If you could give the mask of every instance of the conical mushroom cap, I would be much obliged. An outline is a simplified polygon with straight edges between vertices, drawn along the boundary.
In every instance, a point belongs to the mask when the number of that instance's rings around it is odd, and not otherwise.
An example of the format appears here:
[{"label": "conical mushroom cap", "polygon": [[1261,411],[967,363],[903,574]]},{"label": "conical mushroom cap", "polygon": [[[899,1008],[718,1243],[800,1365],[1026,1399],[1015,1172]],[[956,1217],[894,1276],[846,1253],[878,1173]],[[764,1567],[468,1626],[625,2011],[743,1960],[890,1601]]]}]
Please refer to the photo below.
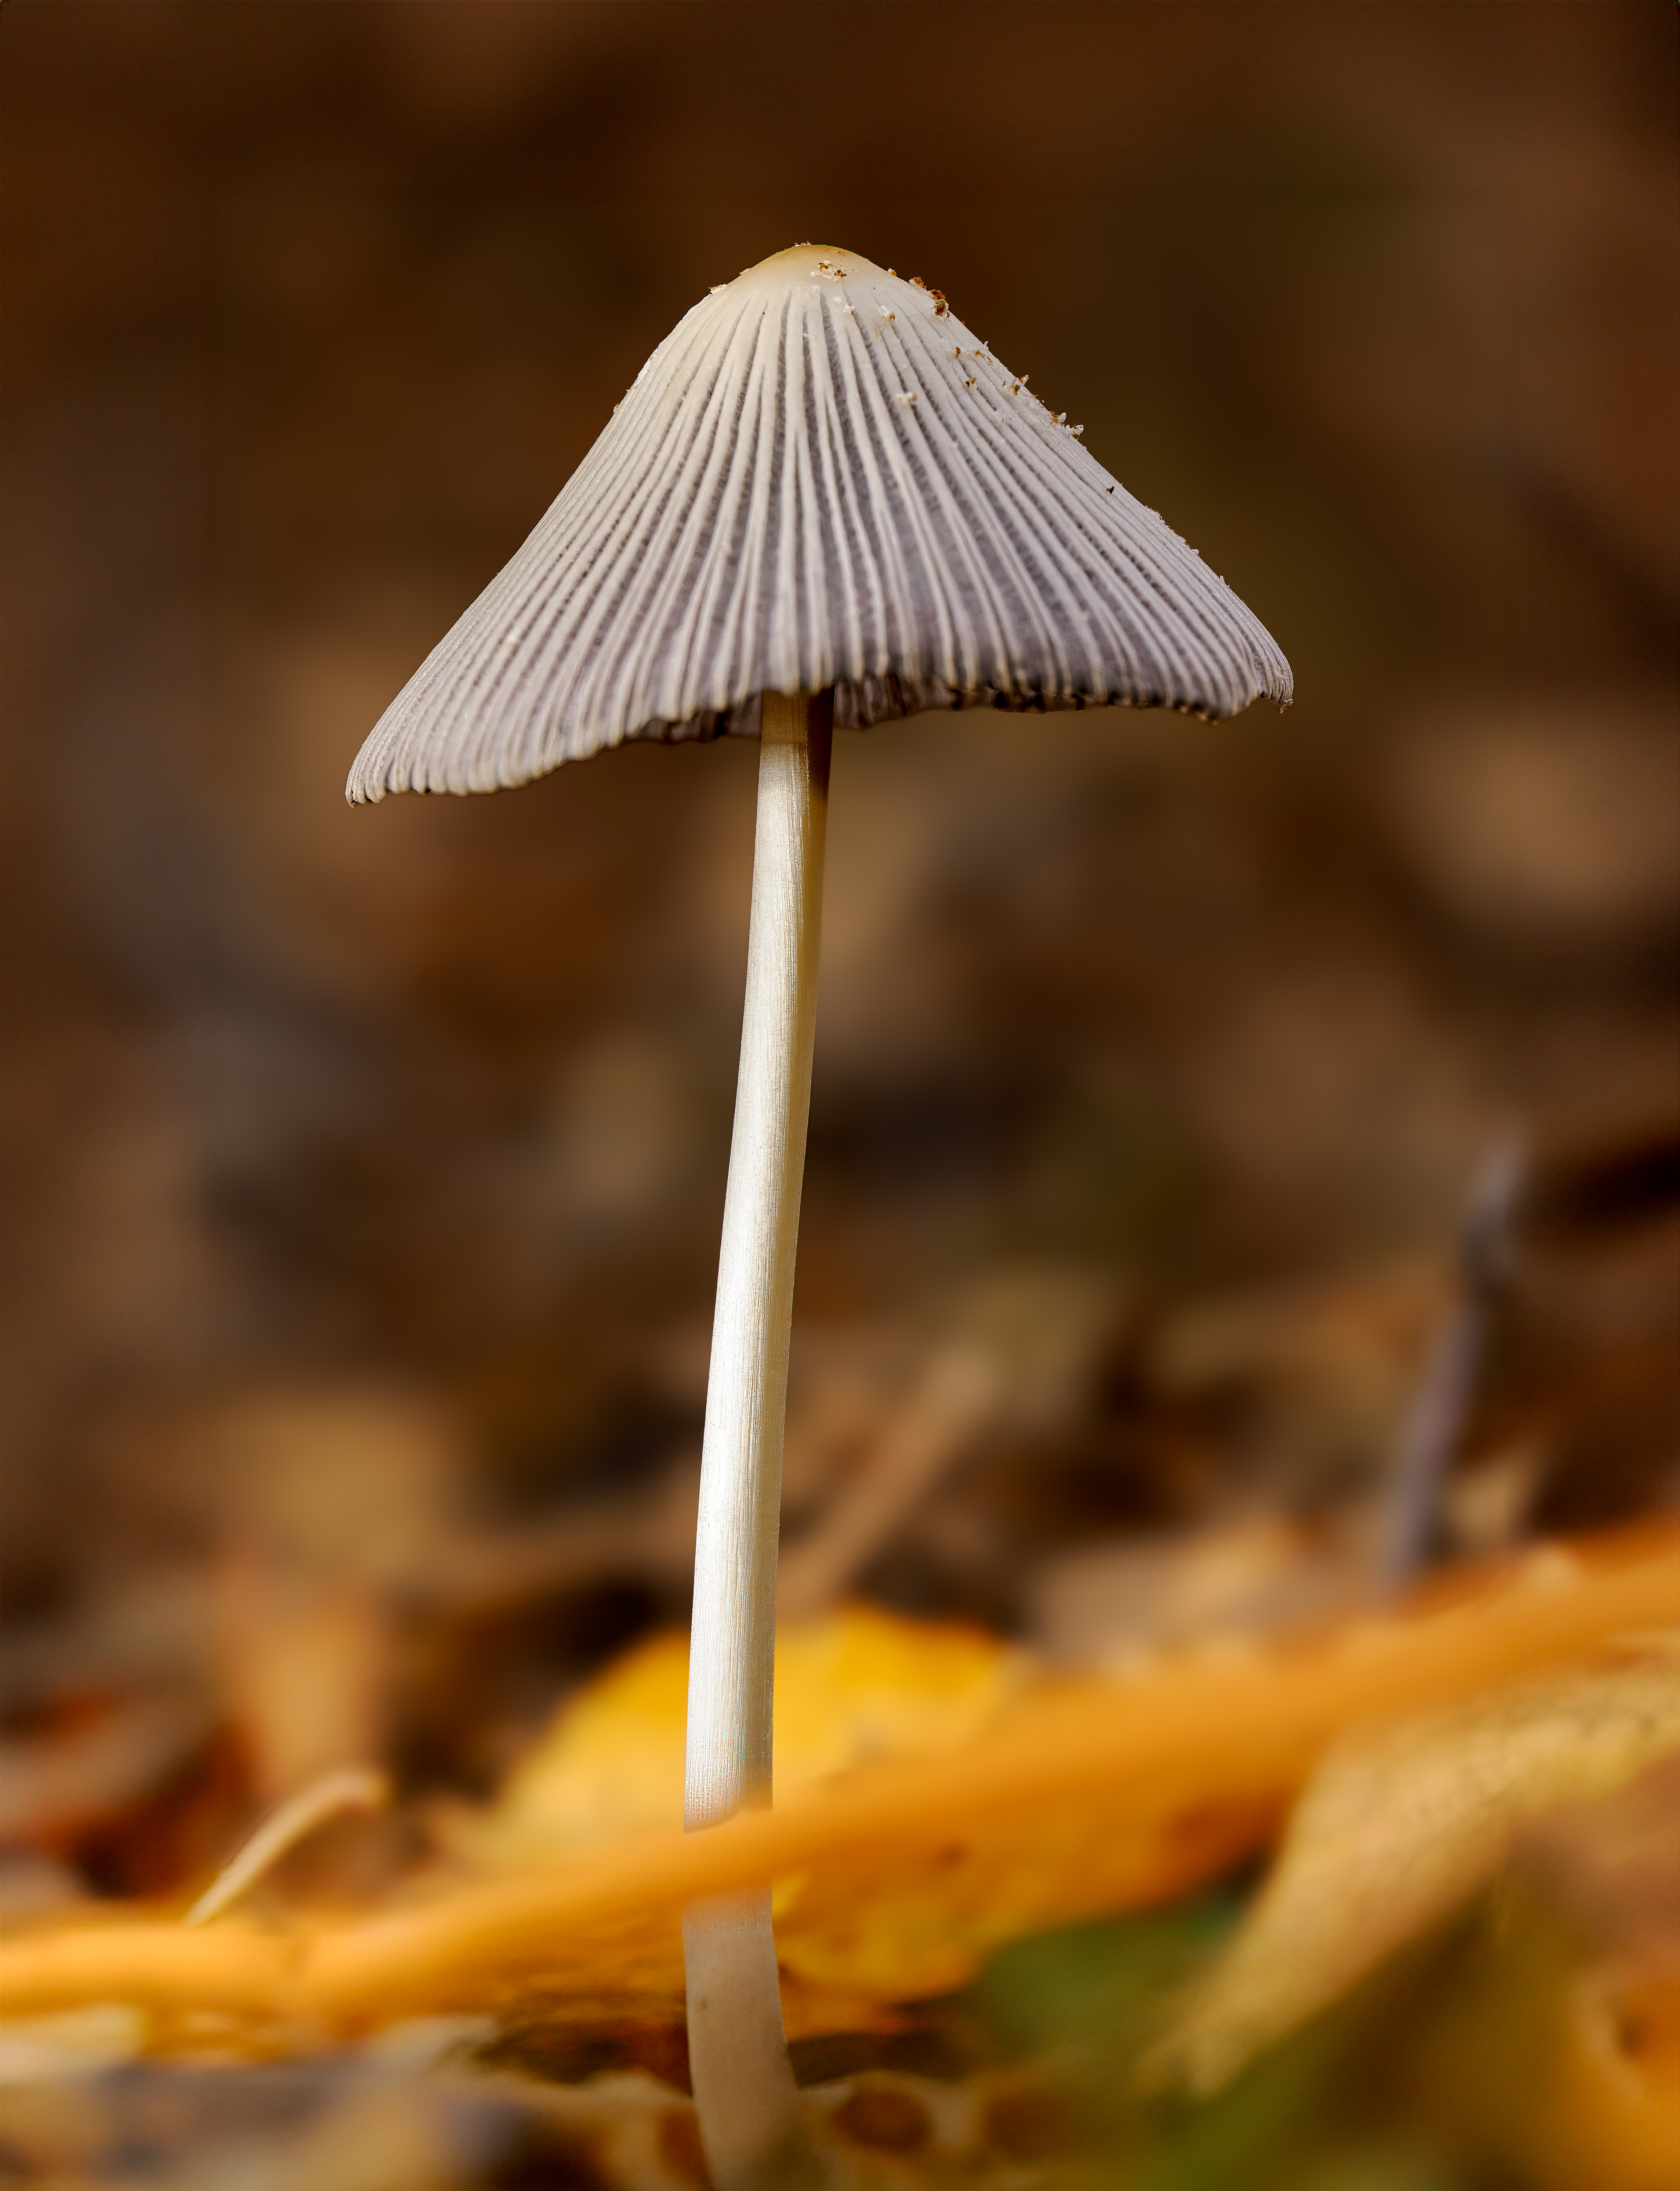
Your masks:
[{"label": "conical mushroom cap", "polygon": [[1288,702],[1289,664],[1261,623],[1159,516],[1136,501],[932,292],[840,248],[800,246],[762,262],[698,303],[650,358],[585,459],[519,552],[430,655],[367,738],[349,778],[352,800],[378,800],[387,790],[478,791],[515,784],[624,740],[756,733],[762,692],[834,690],[835,724],[859,727],[923,708],[978,703],[1034,709],[1124,702],[1227,717],[1261,694]]}]

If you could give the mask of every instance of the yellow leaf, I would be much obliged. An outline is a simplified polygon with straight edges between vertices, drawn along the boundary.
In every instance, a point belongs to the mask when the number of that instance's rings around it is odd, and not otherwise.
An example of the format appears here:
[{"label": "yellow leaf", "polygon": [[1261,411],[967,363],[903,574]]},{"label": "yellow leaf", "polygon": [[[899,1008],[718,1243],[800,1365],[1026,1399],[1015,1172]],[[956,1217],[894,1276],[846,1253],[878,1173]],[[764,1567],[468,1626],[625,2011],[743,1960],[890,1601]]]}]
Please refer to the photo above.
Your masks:
[{"label": "yellow leaf", "polygon": [[[776,1791],[778,1800],[839,1772],[884,1759],[934,1756],[969,1741],[1022,1685],[1028,1662],[995,1639],[971,1628],[914,1623],[868,1607],[851,1607],[778,1634],[775,1699]],[[612,1844],[629,1834],[681,1825],[688,1657],[687,1636],[668,1634],[639,1647],[562,1708],[547,1733],[512,1775],[496,1810],[481,1820],[457,1824],[453,1836],[466,1854],[497,1869],[538,1863]]]}]

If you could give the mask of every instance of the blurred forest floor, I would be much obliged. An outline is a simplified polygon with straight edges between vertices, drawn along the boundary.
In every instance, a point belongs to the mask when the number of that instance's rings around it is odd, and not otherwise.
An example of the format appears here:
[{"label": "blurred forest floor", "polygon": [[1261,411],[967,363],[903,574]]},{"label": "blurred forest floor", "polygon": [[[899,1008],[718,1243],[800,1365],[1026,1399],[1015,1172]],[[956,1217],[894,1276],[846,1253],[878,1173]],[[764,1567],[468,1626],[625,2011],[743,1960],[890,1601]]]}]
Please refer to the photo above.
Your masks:
[{"label": "blurred forest floor", "polygon": [[[0,14],[5,100],[3,980],[5,1466],[0,1486],[0,1918],[81,1922],[101,1899],[184,1908],[266,1809],[339,1767],[388,1772],[392,1805],[328,1829],[280,1877],[301,1902],[364,1905],[470,1836],[578,1686],[684,1623],[710,1303],[738,1034],[751,832],[751,748],[627,749],[497,799],[343,807],[343,773],[384,702],[547,506],[648,351],[706,286],[798,237],[838,242],[927,277],[1248,600],[1292,657],[1299,704],[1216,727],[1125,715],[917,720],[839,743],[787,1460],[785,1609],[812,1621],[854,1600],[1087,1673],[1354,1614],[1372,1602],[1407,1419],[1454,1316],[1485,1314],[1487,1341],[1425,1555],[1467,1558],[1672,1512],[1680,1482],[1680,276],[1676,18],[1662,8],[740,6],[9,5]],[[12,2066],[23,2115],[0,2114],[0,2177],[164,2182],[210,2185],[693,2181],[665,2057],[550,2059],[578,2119],[532,2131],[527,2107],[347,2054],[124,2086],[98,2028],[78,2055],[106,2114]],[[1219,1885],[1151,1920],[1024,1943],[892,2052],[808,2064],[887,2182],[981,2169],[960,2111],[996,2108],[984,2168],[1024,2183],[1086,2165],[1035,2069],[1142,2010],[1230,1929],[1245,1889]],[[1535,2154],[1386,2145],[1364,2175],[1296,2138],[1330,2073],[1291,2055],[1243,2120],[1101,2181],[1478,2187],[1550,2181]],[[1604,1871],[1602,1828],[1525,1872],[1522,1954],[1558,1963],[1558,1877]],[[1494,1286],[1466,1278],[1466,1215],[1502,1151],[1521,1163]],[[1522,1979],[1455,1935],[1449,2012]]]}]

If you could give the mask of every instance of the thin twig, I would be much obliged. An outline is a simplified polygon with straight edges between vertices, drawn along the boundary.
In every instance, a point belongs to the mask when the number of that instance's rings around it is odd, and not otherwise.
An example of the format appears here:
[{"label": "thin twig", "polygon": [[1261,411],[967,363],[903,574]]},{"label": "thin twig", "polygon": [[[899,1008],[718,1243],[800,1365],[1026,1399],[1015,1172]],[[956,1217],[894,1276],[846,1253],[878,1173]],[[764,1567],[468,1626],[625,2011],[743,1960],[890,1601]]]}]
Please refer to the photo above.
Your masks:
[{"label": "thin twig", "polygon": [[887,1426],[818,1524],[782,1559],[777,1609],[783,1618],[804,1619],[822,1611],[845,1591],[871,1557],[971,1442],[997,1406],[1001,1380],[992,1361],[971,1346],[953,1346],[936,1355],[906,1407]]},{"label": "thin twig", "polygon": [[1507,1131],[1487,1153],[1475,1176],[1460,1236],[1455,1299],[1432,1349],[1404,1421],[1396,1452],[1381,1544],[1381,1576],[1387,1589],[1399,1588],[1411,1579],[1427,1560],[1437,1530],[1442,1491],[1472,1403],[1493,1311],[1509,1279],[1511,1223],[1523,1185],[1526,1160],[1520,1135]]},{"label": "thin twig", "polygon": [[378,1810],[390,1800],[390,1784],[385,1773],[367,1767],[330,1770],[283,1802],[265,1820],[185,1915],[183,1922],[191,1927],[205,1925],[243,1894],[282,1857],[327,1818],[347,1810]]}]

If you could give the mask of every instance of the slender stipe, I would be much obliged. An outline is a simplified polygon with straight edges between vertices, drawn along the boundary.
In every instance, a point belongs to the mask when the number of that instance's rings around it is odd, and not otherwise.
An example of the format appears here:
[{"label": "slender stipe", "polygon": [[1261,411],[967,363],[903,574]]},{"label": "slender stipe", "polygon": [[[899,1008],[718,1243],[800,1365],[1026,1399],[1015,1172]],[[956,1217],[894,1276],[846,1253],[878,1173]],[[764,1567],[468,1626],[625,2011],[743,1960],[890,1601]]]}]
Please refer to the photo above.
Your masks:
[{"label": "slender stipe", "polygon": [[[697,1831],[771,1800],[776,1571],[791,1311],[811,1081],[832,714],[830,697],[765,693],[742,1052],[720,1261],[703,1446],[691,1647],[685,1824]],[[691,2070],[703,2141],[719,2191],[790,2184],[814,2173],[784,2041],[767,1890],[690,1909],[684,1920]]]}]

